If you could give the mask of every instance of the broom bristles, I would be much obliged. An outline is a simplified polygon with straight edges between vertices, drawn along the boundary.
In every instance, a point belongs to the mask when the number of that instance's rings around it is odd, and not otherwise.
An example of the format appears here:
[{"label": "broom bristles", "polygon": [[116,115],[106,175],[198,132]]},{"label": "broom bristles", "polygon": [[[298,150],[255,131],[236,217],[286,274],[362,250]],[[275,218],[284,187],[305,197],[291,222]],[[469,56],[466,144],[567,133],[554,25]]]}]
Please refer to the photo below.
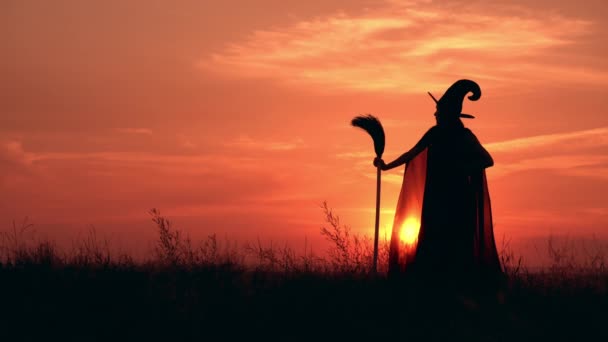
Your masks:
[{"label": "broom bristles", "polygon": [[374,149],[377,156],[381,157],[384,151],[385,145],[385,134],[382,126],[379,120],[374,116],[370,114],[359,116],[355,117],[351,122],[352,126],[360,128],[364,130],[372,137],[374,145]]}]

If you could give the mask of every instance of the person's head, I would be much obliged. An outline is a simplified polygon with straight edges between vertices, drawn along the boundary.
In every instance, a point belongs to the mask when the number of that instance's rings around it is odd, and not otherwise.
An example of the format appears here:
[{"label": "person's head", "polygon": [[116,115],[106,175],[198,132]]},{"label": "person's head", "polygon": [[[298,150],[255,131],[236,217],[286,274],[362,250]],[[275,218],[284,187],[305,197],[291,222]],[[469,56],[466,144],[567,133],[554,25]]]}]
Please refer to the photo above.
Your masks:
[{"label": "person's head", "polygon": [[436,109],[435,116],[438,125],[462,124],[460,118],[475,118],[471,114],[462,114],[462,103],[466,94],[472,92],[473,94],[468,97],[470,100],[475,101],[479,99],[481,95],[481,91],[479,85],[473,81],[464,79],[463,79],[456,82],[448,88],[442,97],[437,101],[431,93],[428,93],[436,103]]},{"label": "person's head", "polygon": [[460,125],[462,124],[459,114],[461,113],[455,113],[448,109],[442,108],[438,105],[436,109],[434,114],[436,121],[437,125],[441,126],[445,126]]}]

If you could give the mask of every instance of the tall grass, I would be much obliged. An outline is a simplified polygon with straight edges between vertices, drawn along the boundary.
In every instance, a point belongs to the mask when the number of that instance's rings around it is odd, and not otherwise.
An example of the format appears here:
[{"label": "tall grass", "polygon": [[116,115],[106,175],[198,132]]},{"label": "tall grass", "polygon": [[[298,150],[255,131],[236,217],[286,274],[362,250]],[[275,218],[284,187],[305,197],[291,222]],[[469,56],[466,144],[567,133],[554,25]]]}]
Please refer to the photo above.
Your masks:
[{"label": "tall grass", "polygon": [[[139,264],[127,253],[112,253],[109,241],[98,237],[96,230],[93,226],[82,239],[73,243],[71,250],[62,252],[52,241],[38,238],[33,224],[26,219],[19,223],[13,222],[11,227],[0,234],[0,265],[7,267],[20,267],[31,266],[51,268],[70,267],[98,268],[143,266],[170,269],[189,269],[219,267],[270,272],[285,274],[299,274],[306,273],[322,275],[340,274],[361,277],[370,276],[373,257],[372,239],[354,233],[324,201],[320,206],[324,219],[319,232],[329,244],[329,248],[320,255],[307,246],[300,254],[287,245],[265,244],[259,240],[241,245],[227,240],[220,241],[214,233],[201,241],[194,241],[179,229],[156,208],[150,209],[149,214],[157,232],[157,238],[151,256]],[[545,256],[550,262],[547,267],[532,272],[526,265],[522,256],[515,254],[510,239],[503,238],[499,252],[504,272],[513,281],[532,283],[548,282],[562,286],[568,282],[590,281],[597,286],[604,286],[607,282],[607,245],[596,240],[583,244],[576,244],[574,239],[558,239],[549,236],[546,243]],[[389,242],[386,238],[380,243],[379,264],[380,275],[387,272]]]},{"label": "tall grass", "polygon": [[[373,245],[370,237],[355,234],[324,201],[320,206],[324,216],[324,222],[320,228],[320,233],[329,244],[328,248],[323,255],[316,254],[307,246],[300,254],[287,245],[265,244],[259,240],[241,245],[226,240],[220,241],[214,233],[199,241],[195,241],[174,226],[172,222],[156,208],[150,209],[149,214],[157,232],[157,238],[151,256],[142,262],[136,262],[128,253],[112,253],[108,240],[99,238],[95,228],[91,227],[84,237],[73,243],[70,251],[60,251],[52,240],[37,238],[34,226],[26,217],[21,223],[14,222],[8,230],[0,233],[0,265],[7,267],[63,267],[72,266],[92,268],[104,268],[120,266],[144,266],[148,267],[189,269],[217,266],[287,274],[313,273],[318,274],[340,274],[356,276],[369,276],[373,258]],[[504,272],[512,279],[530,281],[540,274],[543,278],[564,281],[582,277],[594,277],[604,282],[608,273],[607,262],[608,246],[596,239],[582,244],[576,244],[574,239],[558,240],[554,237],[549,237],[546,243],[546,257],[550,262],[547,267],[532,271],[527,267],[522,257],[514,252],[510,239],[503,238],[499,252]],[[381,274],[387,272],[389,240],[385,237],[380,243],[379,270]]]},{"label": "tall grass", "polygon": [[26,220],[13,223],[0,237],[0,341],[56,339],[83,340],[242,340],[246,339],[283,340],[364,340],[377,339],[402,340],[490,340],[495,341],[559,339],[574,340],[606,335],[605,324],[608,307],[608,273],[606,269],[606,245],[589,243],[579,252],[580,245],[550,238],[543,252],[551,262],[546,268],[532,271],[512,249],[510,240],[504,238],[500,248],[501,260],[509,281],[496,300],[485,298],[486,294],[473,298],[441,294],[444,283],[433,287],[419,286],[407,279],[390,280],[385,277],[389,245],[387,239],[382,242],[380,252],[380,277],[370,273],[373,256],[372,239],[355,234],[327,204],[320,207],[325,217],[319,232],[330,244],[321,256],[307,246],[300,254],[288,246],[256,241],[240,245],[210,235],[200,241],[193,240],[156,209],[148,211],[158,237],[147,259],[136,261],[127,253],[113,252],[110,241],[100,238],[93,227],[68,250],[61,250],[51,241],[38,237],[33,225]]}]

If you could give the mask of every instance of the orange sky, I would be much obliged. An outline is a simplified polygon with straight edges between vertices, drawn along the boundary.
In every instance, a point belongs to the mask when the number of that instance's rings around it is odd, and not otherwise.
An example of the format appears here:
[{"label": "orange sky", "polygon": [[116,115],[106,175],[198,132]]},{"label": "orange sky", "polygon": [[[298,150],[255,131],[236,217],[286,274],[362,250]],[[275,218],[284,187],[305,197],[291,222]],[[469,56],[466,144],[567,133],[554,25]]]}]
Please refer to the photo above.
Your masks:
[{"label": "orange sky", "polygon": [[[115,240],[142,242],[154,232],[145,211],[155,206],[197,238],[216,231],[220,236],[301,242],[318,240],[322,216],[318,204],[325,200],[357,232],[372,234],[375,180],[371,139],[348,125],[352,116],[372,112],[384,122],[387,138],[385,159],[390,160],[410,148],[433,123],[434,106],[426,91],[439,95],[458,78],[471,78],[482,86],[481,101],[464,104],[464,111],[478,116],[465,122],[494,156],[496,166],[488,170],[497,235],[520,239],[555,234],[605,235],[608,218],[608,40],[606,1],[525,1],[485,2],[376,0],[306,1],[263,0],[255,1],[6,1],[0,4],[0,216],[3,227],[28,215],[39,231],[55,238],[71,238],[92,224]],[[403,168],[383,174],[382,227],[391,226]]]}]

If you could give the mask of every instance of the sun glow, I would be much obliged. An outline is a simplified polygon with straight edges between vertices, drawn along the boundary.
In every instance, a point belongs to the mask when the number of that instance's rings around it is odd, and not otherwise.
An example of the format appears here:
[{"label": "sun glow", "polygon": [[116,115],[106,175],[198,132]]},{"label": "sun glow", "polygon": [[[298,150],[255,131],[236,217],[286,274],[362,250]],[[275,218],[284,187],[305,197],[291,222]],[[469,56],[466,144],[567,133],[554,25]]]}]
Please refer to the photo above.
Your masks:
[{"label": "sun glow", "polygon": [[417,240],[420,227],[420,222],[418,218],[412,217],[408,217],[403,224],[401,229],[400,236],[400,240],[407,245],[411,245],[415,244]]}]

